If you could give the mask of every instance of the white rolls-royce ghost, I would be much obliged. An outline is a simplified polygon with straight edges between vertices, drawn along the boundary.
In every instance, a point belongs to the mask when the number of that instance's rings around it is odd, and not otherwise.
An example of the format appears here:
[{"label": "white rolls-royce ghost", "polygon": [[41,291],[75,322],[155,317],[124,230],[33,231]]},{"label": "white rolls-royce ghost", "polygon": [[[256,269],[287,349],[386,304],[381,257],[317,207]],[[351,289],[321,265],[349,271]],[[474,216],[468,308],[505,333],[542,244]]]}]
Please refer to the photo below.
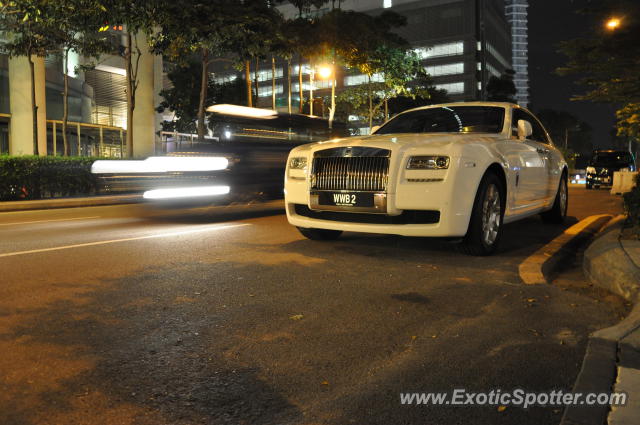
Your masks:
[{"label": "white rolls-royce ghost", "polygon": [[398,115],[372,131],[372,135],[331,140],[298,146],[289,153],[285,177],[285,201],[288,221],[309,239],[330,240],[339,237],[342,231],[393,234],[407,236],[461,238],[463,250],[471,255],[487,255],[494,252],[500,240],[504,224],[540,213],[545,221],[556,223],[564,221],[568,205],[567,164],[538,119],[530,111],[510,103],[486,102],[470,102],[435,105],[408,110]]}]

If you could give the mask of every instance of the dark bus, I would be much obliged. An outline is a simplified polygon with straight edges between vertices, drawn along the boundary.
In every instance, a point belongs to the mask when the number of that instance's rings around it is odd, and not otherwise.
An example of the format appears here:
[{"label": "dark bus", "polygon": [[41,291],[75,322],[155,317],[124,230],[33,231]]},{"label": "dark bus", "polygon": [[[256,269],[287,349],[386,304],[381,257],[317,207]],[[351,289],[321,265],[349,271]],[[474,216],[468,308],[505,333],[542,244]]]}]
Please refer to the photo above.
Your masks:
[{"label": "dark bus", "polygon": [[92,171],[100,176],[104,192],[143,192],[145,198],[152,200],[184,200],[210,202],[225,202],[255,199],[278,199],[283,197],[283,182],[287,157],[290,150],[301,144],[349,136],[346,124],[334,122],[331,129],[327,120],[317,117],[295,114],[280,113],[269,110],[230,105],[216,105],[209,108],[208,126],[211,132],[204,142],[198,142],[197,136],[166,132],[161,133],[161,143],[156,146],[157,156],[141,161],[96,161]]}]

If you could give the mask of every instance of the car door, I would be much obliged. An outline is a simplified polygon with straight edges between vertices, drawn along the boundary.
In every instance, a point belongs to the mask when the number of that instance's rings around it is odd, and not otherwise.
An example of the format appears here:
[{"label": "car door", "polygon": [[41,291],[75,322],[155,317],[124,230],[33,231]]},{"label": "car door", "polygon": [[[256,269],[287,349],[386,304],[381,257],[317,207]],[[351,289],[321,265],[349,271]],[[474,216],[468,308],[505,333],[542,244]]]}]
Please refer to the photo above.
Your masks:
[{"label": "car door", "polygon": [[517,139],[517,126],[518,120],[526,120],[532,125],[532,134],[525,139],[517,141],[522,144],[523,149],[520,149],[521,156],[521,174],[519,183],[523,189],[521,198],[519,202],[520,206],[533,206],[546,202],[549,195],[550,175],[551,170],[550,163],[550,156],[551,152],[548,138],[546,133],[538,120],[526,111],[522,109],[517,108],[513,110],[512,121],[512,127]]}]

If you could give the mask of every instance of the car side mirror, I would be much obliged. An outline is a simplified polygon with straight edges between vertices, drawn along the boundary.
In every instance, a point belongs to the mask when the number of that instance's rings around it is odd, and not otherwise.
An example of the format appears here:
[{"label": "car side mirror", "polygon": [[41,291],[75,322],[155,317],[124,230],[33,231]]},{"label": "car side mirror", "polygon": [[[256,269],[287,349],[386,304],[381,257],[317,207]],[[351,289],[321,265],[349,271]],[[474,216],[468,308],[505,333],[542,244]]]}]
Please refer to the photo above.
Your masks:
[{"label": "car side mirror", "polygon": [[517,126],[518,132],[518,139],[520,140],[524,140],[531,136],[533,132],[532,126],[530,122],[525,120],[518,120]]},{"label": "car side mirror", "polygon": [[371,128],[370,134],[374,134],[381,126],[380,125],[376,125]]}]

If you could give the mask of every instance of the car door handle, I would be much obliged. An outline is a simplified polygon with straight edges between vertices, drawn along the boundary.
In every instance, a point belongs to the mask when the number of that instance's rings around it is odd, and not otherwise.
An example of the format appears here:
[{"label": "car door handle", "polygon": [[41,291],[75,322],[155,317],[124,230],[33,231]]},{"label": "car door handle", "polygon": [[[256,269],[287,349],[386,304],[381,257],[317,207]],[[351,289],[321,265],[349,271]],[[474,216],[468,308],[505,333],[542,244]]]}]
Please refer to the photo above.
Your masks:
[{"label": "car door handle", "polygon": [[536,149],[538,153],[543,154],[548,154],[550,150],[542,148],[538,148]]}]

